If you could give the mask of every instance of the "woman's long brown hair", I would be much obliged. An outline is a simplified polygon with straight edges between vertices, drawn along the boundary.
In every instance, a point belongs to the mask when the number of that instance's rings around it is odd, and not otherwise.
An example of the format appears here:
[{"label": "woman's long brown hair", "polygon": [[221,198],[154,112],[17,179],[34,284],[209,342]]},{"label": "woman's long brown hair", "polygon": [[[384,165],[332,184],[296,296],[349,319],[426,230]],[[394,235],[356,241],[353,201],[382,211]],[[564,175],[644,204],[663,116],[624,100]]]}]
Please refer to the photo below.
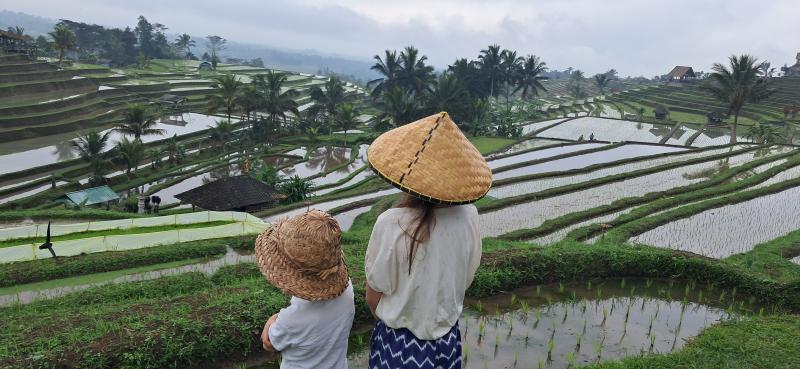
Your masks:
[{"label": "woman's long brown hair", "polygon": [[410,274],[413,261],[416,251],[420,244],[428,240],[431,232],[435,225],[435,215],[434,211],[438,205],[425,201],[410,195],[404,194],[397,204],[396,208],[412,208],[417,210],[416,214],[409,224],[409,228],[404,230],[405,234],[410,238],[408,268],[408,273]]}]

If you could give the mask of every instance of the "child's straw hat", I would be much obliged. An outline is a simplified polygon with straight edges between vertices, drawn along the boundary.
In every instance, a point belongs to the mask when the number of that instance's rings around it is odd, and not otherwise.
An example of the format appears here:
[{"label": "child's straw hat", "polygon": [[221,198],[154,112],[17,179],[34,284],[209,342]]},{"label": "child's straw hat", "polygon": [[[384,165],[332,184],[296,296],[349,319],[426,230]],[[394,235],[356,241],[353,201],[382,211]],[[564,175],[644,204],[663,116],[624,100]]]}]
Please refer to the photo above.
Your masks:
[{"label": "child's straw hat", "polygon": [[368,160],[375,173],[403,191],[430,202],[453,205],[475,202],[487,193],[492,184],[492,173],[484,158],[473,144],[465,137],[457,126],[446,113],[442,112],[388,131],[377,138],[368,148]]},{"label": "child's straw hat", "polygon": [[286,293],[306,300],[313,301],[332,299],[343,293],[349,283],[348,273],[340,243],[341,232],[338,223],[327,213],[317,210],[312,210],[293,218],[276,223],[259,236],[256,240],[255,249],[256,262],[262,273],[274,285]]}]

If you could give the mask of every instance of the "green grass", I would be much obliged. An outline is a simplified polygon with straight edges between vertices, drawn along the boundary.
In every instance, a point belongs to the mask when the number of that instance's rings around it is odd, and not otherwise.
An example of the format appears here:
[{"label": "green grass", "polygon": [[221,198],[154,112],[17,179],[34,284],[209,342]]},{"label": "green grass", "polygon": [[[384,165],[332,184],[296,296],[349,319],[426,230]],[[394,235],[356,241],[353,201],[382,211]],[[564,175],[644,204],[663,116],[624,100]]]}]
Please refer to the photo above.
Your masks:
[{"label": "green grass", "polygon": [[[233,223],[233,221],[215,221],[211,222],[171,225],[147,227],[136,227],[132,228],[79,232],[56,236],[51,237],[52,242],[58,241],[73,240],[94,237],[118,235],[143,234],[173,230],[203,228],[218,226]],[[22,238],[0,241],[0,248],[33,243],[39,243],[44,242],[45,237],[33,237],[29,238]]]},{"label": "green grass", "polygon": [[790,369],[797,368],[800,358],[800,315],[780,315],[747,318],[720,323],[704,330],[701,334],[691,341],[680,351],[671,354],[629,357],[615,362],[602,363],[581,367],[587,369],[777,369],[781,368]]},{"label": "green grass", "polygon": [[476,136],[470,136],[469,139],[481,153],[481,154],[485,154],[499,150],[513,144],[517,142],[517,141],[513,139],[496,137]]},{"label": "green grass", "polygon": [[115,211],[111,211],[96,209],[86,208],[78,210],[60,209],[37,210],[33,209],[17,210],[8,210],[0,211],[0,221],[11,221],[31,219],[36,220],[68,219],[101,220],[106,220],[147,217],[152,215]]},{"label": "green grass", "polygon": [[26,284],[16,284],[10,287],[0,288],[0,295],[16,294],[25,291],[36,291],[61,287],[65,287],[108,282],[114,279],[128,275],[152,271],[174,268],[186,265],[204,262],[209,258],[191,258],[186,259],[156,264],[105,272],[45,281]]}]

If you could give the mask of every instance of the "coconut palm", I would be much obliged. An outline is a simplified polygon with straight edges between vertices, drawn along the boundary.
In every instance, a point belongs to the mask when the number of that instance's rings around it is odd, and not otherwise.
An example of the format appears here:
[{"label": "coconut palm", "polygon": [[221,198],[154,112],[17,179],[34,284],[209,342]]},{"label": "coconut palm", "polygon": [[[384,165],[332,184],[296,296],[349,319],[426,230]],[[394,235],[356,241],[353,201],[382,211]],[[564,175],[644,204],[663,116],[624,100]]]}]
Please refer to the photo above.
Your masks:
[{"label": "coconut palm", "polygon": [[179,35],[175,41],[175,47],[184,52],[184,59],[188,59],[191,52],[191,47],[195,47],[196,43],[188,34],[184,33],[184,34]]},{"label": "coconut palm", "polygon": [[381,112],[375,123],[380,123],[381,126],[390,126],[394,127],[414,121],[419,115],[416,101],[409,96],[409,95],[398,86],[386,91],[382,97],[376,104],[377,107]]},{"label": "coconut palm", "polygon": [[166,146],[164,151],[167,153],[170,164],[175,164],[177,160],[180,146],[177,139],[177,134],[174,134],[167,142]]},{"label": "coconut palm", "polygon": [[584,78],[584,73],[579,70],[575,70],[570,73],[569,80],[567,86],[568,89],[573,96],[574,97],[579,99],[585,97],[586,94],[582,86]]},{"label": "coconut palm", "polygon": [[429,83],[433,78],[433,67],[426,65],[427,56],[419,56],[419,50],[412,46],[407,46],[400,54],[399,60],[402,67],[399,73],[398,83],[404,87],[407,91],[417,97],[421,97],[428,89]]},{"label": "coconut palm", "polygon": [[287,112],[299,116],[298,105],[295,100],[297,96],[297,92],[293,89],[284,90],[284,86],[287,80],[287,75],[284,73],[269,71],[268,73],[256,76],[253,81],[262,98],[259,109],[265,112],[268,116],[270,123],[273,127],[279,127],[281,123],[286,124],[287,120]]},{"label": "coconut palm", "polygon": [[385,50],[385,55],[382,59],[379,55],[373,55],[376,63],[369,68],[382,76],[367,83],[367,87],[372,87],[371,94],[373,98],[377,98],[381,96],[383,92],[395,86],[398,80],[401,67],[396,51]]},{"label": "coconut palm", "polygon": [[216,122],[215,126],[209,126],[209,135],[212,141],[216,143],[223,151],[228,147],[234,137],[234,128],[233,124],[229,121],[225,120],[220,120]]},{"label": "coconut palm", "polygon": [[84,134],[78,134],[78,137],[72,141],[73,149],[80,158],[88,163],[93,174],[92,183],[101,183],[104,171],[108,163],[104,155],[108,142],[109,136],[109,132],[101,133],[95,129]]},{"label": "coconut palm", "polygon": [[755,57],[746,54],[738,56],[732,55],[729,59],[729,67],[716,62],[710,74],[700,88],[708,92],[718,100],[728,106],[728,115],[733,114],[734,118],[731,128],[731,142],[735,144],[737,136],[738,118],[745,104],[749,102],[756,103],[770,96],[777,91],[771,87],[770,81],[761,75],[761,65]]},{"label": "coconut palm", "polygon": [[504,85],[504,89],[506,100],[507,110],[510,109],[510,97],[512,90],[511,86],[520,78],[521,65],[524,59],[518,56],[516,51],[506,50],[501,51],[501,77]]},{"label": "coconut palm", "polygon": [[600,95],[604,95],[604,91],[607,86],[611,81],[611,80],[608,75],[609,74],[604,73],[602,74],[598,74],[594,76],[594,80],[600,92]]},{"label": "coconut palm", "polygon": [[65,52],[65,51],[74,49],[77,45],[77,39],[74,32],[64,24],[57,24],[52,32],[47,33],[53,40],[53,46],[59,50],[59,58],[58,67],[61,67]]},{"label": "coconut palm", "polygon": [[757,124],[750,127],[747,132],[746,137],[755,143],[760,144],[768,144],[777,143],[782,137],[782,135],[777,128],[771,125]]},{"label": "coconut palm", "polygon": [[232,112],[238,101],[240,95],[243,89],[243,83],[237,79],[236,75],[230,74],[226,74],[215,77],[212,86],[217,89],[216,93],[210,97],[208,104],[208,114],[214,114],[220,109],[224,107],[225,108],[228,121],[231,121]]},{"label": "coconut palm", "polygon": [[456,121],[460,121],[466,116],[469,109],[469,105],[472,101],[461,80],[451,73],[445,73],[431,83],[431,90],[426,99],[428,110],[434,112],[446,111],[452,115]]},{"label": "coconut palm", "polygon": [[336,115],[338,106],[350,100],[350,96],[345,92],[344,85],[338,77],[332,75],[322,88],[316,87],[312,87],[310,94],[312,100],[319,110],[325,113],[329,134],[332,134],[333,128],[335,124]]},{"label": "coconut palm", "polygon": [[480,70],[483,75],[489,82],[489,96],[496,97],[495,85],[497,81],[501,79],[502,75],[501,64],[502,61],[501,56],[501,50],[499,45],[496,44],[490,45],[485,49],[481,50],[478,60],[478,65]]},{"label": "coconut palm", "polygon": [[131,141],[126,137],[124,137],[116,143],[115,147],[117,152],[126,165],[126,175],[130,175],[132,168],[136,167],[140,161],[144,159],[146,153],[144,145],[138,140]]},{"label": "coconut palm", "polygon": [[344,140],[345,146],[347,143],[347,131],[353,129],[358,123],[357,117],[360,115],[358,108],[356,108],[354,104],[350,103],[346,103],[339,105],[336,115],[336,122],[337,128],[344,131]]},{"label": "coconut palm", "polygon": [[159,113],[155,109],[151,108],[144,104],[136,103],[128,106],[124,114],[124,121],[115,126],[113,130],[119,132],[124,135],[130,135],[134,136],[134,140],[141,141],[141,136],[152,135],[163,135],[166,130],[153,128],[157,123]]},{"label": "coconut palm", "polygon": [[521,91],[521,95],[523,99],[530,95],[537,96],[540,91],[545,92],[546,90],[540,81],[548,78],[541,75],[547,70],[546,63],[540,60],[539,56],[532,55],[528,55],[522,62],[521,68],[514,93]]},{"label": "coconut palm", "polygon": [[251,115],[263,105],[263,94],[257,89],[255,85],[251,84],[244,86],[241,93],[238,98],[237,105],[241,108],[243,120],[248,121],[255,118]]},{"label": "coconut palm", "polygon": [[481,96],[485,93],[483,84],[482,85],[477,63],[473,61],[468,61],[465,57],[457,60],[451,65],[449,65],[447,71],[452,74],[461,81],[465,89],[473,96]]}]

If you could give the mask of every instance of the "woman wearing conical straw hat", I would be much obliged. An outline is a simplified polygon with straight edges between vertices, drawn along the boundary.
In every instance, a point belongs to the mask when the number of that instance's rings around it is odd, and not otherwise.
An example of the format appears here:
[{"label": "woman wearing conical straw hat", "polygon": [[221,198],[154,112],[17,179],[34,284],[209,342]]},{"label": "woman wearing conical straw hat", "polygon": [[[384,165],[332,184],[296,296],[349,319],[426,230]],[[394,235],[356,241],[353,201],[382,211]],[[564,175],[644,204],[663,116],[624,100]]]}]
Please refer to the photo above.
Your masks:
[{"label": "woman wearing conical straw hat", "polygon": [[380,215],[375,223],[366,254],[366,300],[377,321],[371,338],[370,369],[421,368],[460,368],[462,351],[458,320],[462,311],[464,295],[480,262],[481,248],[477,209],[471,204],[487,194],[492,182],[491,171],[482,155],[466,138],[446,113],[440,113],[392,130],[378,137],[368,149],[368,161],[376,174],[406,193],[398,205]]}]

